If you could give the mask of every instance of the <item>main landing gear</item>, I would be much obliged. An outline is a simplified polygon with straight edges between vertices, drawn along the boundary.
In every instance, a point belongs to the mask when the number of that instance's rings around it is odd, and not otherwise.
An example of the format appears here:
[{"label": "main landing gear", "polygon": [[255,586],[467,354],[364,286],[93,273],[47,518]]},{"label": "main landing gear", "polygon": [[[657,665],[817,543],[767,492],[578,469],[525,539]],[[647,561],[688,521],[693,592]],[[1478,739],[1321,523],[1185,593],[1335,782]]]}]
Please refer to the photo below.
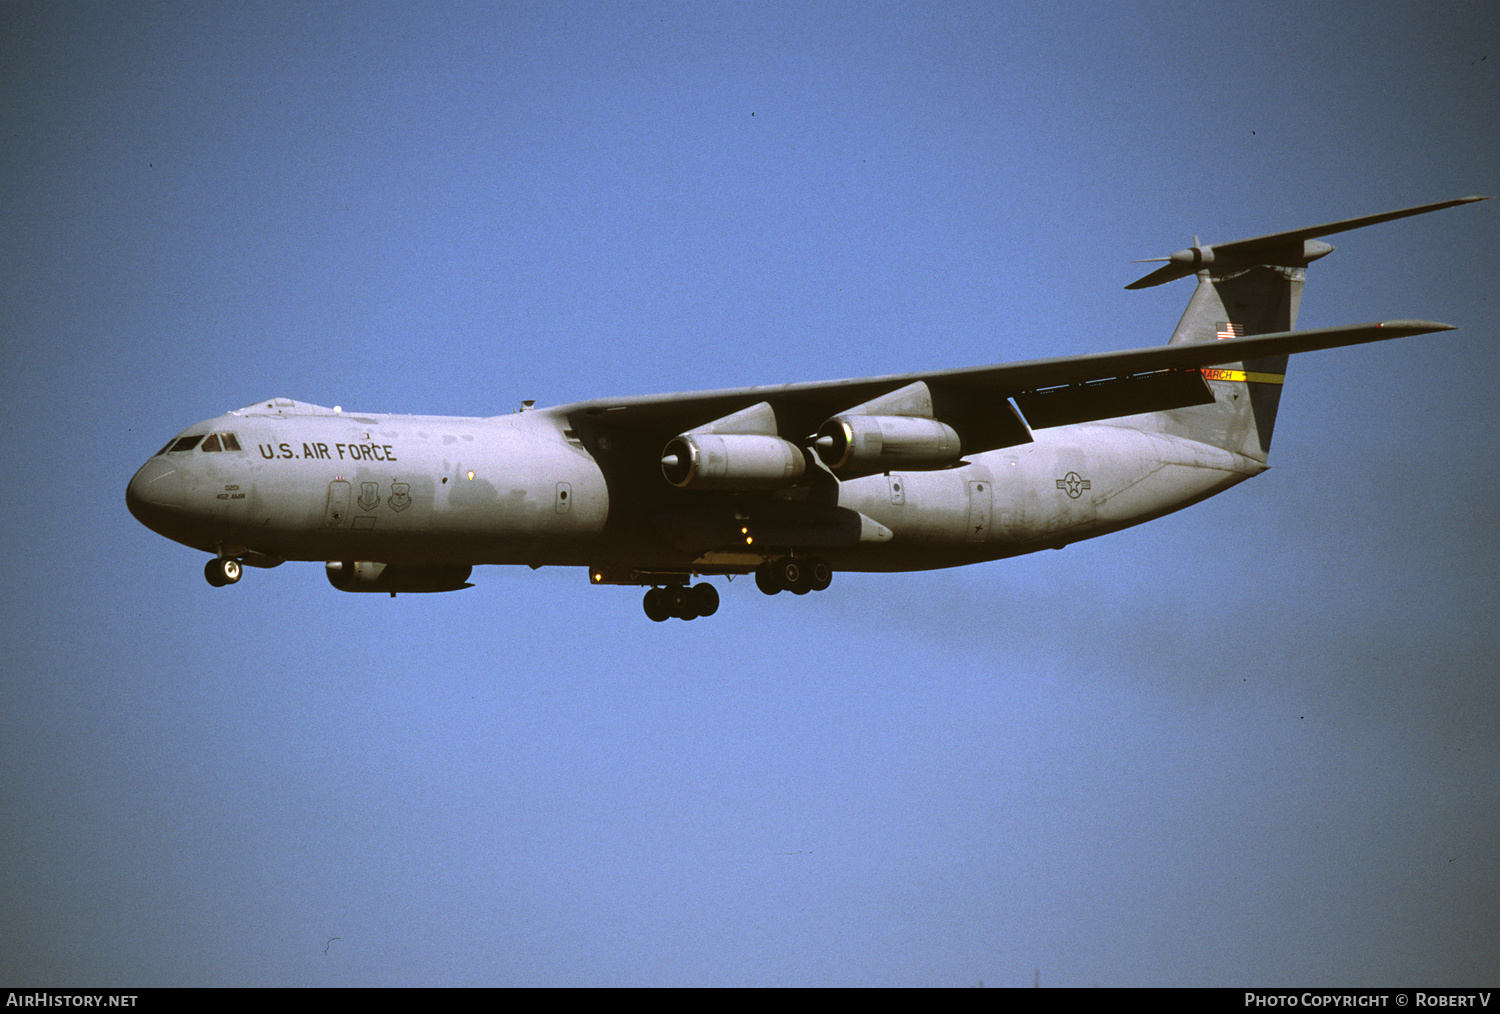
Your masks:
[{"label": "main landing gear", "polygon": [[242,578],[242,565],[239,560],[231,557],[210,558],[205,567],[205,578],[211,586],[218,587],[235,584]]},{"label": "main landing gear", "polygon": [[[801,596],[811,591],[822,591],[831,585],[833,573],[827,561],[817,557],[793,557],[789,556],[763,563],[755,572],[756,585],[768,596],[786,590]],[[644,594],[643,608],[651,620],[661,622],[672,617],[688,620],[713,615],[718,609],[720,598],[715,586],[705,583],[689,586],[685,583],[651,588]]]},{"label": "main landing gear", "polygon": [[652,621],[661,622],[673,616],[685,620],[713,615],[717,611],[720,599],[717,589],[711,584],[701,583],[690,587],[684,584],[665,587],[653,587],[646,592],[643,602],[645,612]]},{"label": "main landing gear", "polygon": [[783,557],[763,564],[755,572],[755,582],[762,592],[768,595],[774,595],[786,589],[800,596],[811,591],[823,591],[831,585],[832,571],[828,563],[820,558]]}]

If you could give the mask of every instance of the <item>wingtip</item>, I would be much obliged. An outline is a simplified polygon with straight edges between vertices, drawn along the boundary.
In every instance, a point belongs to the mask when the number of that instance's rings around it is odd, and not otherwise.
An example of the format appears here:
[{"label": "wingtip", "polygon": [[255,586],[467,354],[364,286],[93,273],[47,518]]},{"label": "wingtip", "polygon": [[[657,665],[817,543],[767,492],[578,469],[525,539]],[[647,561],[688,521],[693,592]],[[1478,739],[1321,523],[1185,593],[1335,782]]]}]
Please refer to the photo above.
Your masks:
[{"label": "wingtip", "polygon": [[1452,330],[1456,330],[1457,326],[1439,322],[1418,320],[1391,320],[1381,322],[1376,326],[1381,329],[1406,332],[1412,335],[1438,332]]}]

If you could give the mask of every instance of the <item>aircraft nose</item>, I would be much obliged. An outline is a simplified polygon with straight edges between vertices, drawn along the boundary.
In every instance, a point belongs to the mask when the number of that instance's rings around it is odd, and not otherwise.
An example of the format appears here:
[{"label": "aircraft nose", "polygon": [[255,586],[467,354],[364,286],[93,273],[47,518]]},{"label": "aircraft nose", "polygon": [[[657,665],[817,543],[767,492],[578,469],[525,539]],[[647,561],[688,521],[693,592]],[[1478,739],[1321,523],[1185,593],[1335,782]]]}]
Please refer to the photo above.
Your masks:
[{"label": "aircraft nose", "polygon": [[172,462],[159,457],[152,459],[139,469],[128,485],[126,496],[127,505],[132,514],[147,527],[152,527],[149,518],[160,515],[162,507],[180,510],[186,507],[186,489],[184,479]]}]

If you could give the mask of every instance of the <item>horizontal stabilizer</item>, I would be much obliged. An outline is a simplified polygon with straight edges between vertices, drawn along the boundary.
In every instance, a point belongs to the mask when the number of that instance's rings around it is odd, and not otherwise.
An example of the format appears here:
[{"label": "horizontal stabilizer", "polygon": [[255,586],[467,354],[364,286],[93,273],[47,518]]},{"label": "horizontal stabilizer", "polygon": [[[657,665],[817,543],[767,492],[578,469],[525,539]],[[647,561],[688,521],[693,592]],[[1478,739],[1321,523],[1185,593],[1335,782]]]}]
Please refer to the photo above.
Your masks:
[{"label": "horizontal stabilizer", "polygon": [[1289,267],[1304,267],[1312,261],[1332,251],[1331,244],[1319,242],[1316,238],[1464,204],[1490,199],[1481,195],[1463,198],[1344,220],[1231,242],[1186,248],[1167,257],[1154,259],[1168,262],[1162,267],[1128,285],[1126,289],[1141,289],[1188,276],[1210,266],[1230,270],[1258,264],[1270,264]]}]

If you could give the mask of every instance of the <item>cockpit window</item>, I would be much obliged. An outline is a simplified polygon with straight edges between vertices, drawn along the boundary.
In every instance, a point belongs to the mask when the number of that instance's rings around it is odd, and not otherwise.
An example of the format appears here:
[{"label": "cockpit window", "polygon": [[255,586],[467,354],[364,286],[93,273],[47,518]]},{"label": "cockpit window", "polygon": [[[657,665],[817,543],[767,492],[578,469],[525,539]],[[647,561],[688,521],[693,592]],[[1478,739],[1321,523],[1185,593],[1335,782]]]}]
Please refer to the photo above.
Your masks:
[{"label": "cockpit window", "polygon": [[186,436],[169,441],[156,455],[160,455],[169,453],[189,451],[200,444],[203,452],[242,451],[241,446],[235,434],[226,432],[204,435],[200,434]]},{"label": "cockpit window", "polygon": [[241,448],[234,434],[226,432],[211,434],[203,442],[201,450],[205,452],[234,451],[239,451]]},{"label": "cockpit window", "polygon": [[170,440],[155,454],[158,456],[168,453],[171,449],[176,441],[176,437]]}]

